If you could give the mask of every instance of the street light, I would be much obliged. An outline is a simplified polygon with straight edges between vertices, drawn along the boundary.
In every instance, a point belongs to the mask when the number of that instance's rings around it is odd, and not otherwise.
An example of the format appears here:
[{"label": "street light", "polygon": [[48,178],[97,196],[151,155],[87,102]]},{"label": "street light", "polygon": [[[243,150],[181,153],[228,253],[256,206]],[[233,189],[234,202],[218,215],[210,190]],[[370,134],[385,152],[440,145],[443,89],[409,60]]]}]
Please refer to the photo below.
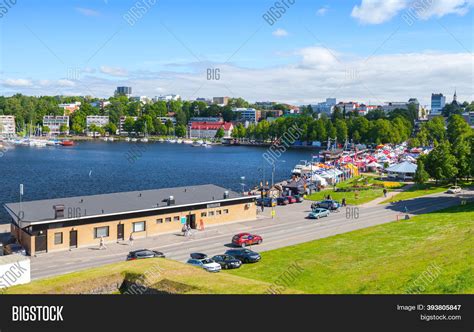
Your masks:
[{"label": "street light", "polygon": [[242,194],[243,196],[245,192],[244,188],[245,190],[245,181],[244,183],[245,179],[245,176],[242,176],[240,177],[241,181],[242,190]]}]

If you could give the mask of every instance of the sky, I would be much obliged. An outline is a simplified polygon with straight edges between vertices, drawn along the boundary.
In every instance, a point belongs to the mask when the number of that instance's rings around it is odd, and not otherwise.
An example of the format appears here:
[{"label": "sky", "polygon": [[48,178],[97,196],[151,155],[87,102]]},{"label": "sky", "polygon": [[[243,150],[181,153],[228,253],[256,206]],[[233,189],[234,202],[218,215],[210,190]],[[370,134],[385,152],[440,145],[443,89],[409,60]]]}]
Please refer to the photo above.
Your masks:
[{"label": "sky", "polygon": [[391,101],[407,101],[410,97],[418,98],[423,105],[429,105],[431,93],[444,93],[450,102],[456,89],[459,101],[473,101],[474,71],[473,51],[474,29],[474,0],[272,0],[41,0],[0,0],[0,95],[24,94],[29,95],[90,95],[96,97],[110,97],[117,86],[132,86],[133,95],[152,97],[167,94],[179,94],[185,99],[220,96],[242,97],[250,101],[274,101],[298,104],[313,104],[334,96],[340,101],[358,101],[378,105]]}]

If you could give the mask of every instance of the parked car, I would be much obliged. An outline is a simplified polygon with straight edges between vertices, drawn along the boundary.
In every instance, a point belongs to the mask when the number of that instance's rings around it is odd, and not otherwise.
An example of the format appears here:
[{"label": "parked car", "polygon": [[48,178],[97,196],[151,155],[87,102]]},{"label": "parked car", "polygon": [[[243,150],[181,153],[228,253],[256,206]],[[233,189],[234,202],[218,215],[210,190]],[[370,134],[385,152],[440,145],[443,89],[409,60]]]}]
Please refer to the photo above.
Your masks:
[{"label": "parked car", "polygon": [[139,249],[141,250],[130,251],[127,257],[127,261],[132,260],[142,259],[153,258],[165,258],[165,255],[161,252],[152,250],[144,249]]},{"label": "parked car", "polygon": [[253,234],[247,233],[240,233],[235,235],[234,235],[232,239],[232,244],[236,246],[244,247],[248,245],[258,244],[262,244],[263,239],[261,236]]},{"label": "parked car", "polygon": [[277,205],[288,205],[289,203],[289,201],[287,197],[278,197],[277,200]]},{"label": "parked car", "polygon": [[297,202],[297,199],[293,196],[286,196],[289,201],[289,204],[292,204]]},{"label": "parked car", "polygon": [[26,256],[27,254],[26,250],[19,244],[7,244],[4,249],[4,253],[7,255],[13,254],[17,254],[21,255]]},{"label": "parked car", "polygon": [[212,260],[219,264],[220,264],[221,268],[224,269],[233,269],[240,268],[242,264],[242,262],[234,257],[233,256],[222,254],[224,255],[217,255],[213,257],[212,256]]},{"label": "parked car", "polygon": [[308,217],[306,218],[313,219],[318,219],[322,217],[328,217],[330,213],[330,211],[326,209],[320,208],[315,208],[317,209],[313,209],[313,211],[309,213]]},{"label": "parked car", "polygon": [[461,191],[461,187],[457,186],[453,186],[449,188],[448,187],[447,193],[453,194],[458,193],[462,192]]},{"label": "parked car", "polygon": [[199,267],[209,272],[219,272],[221,269],[221,265],[209,258],[197,259],[192,258],[187,261],[187,264],[193,265],[194,266]]},{"label": "parked car", "polygon": [[191,253],[190,256],[191,258],[196,259],[203,259],[208,257],[207,254],[201,253]]},{"label": "parked car", "polygon": [[228,255],[232,256],[239,260],[243,263],[252,263],[260,261],[261,257],[257,252],[252,251],[248,249],[233,249],[225,251],[225,254]]},{"label": "parked car", "polygon": [[257,205],[260,206],[263,204],[264,206],[269,207],[276,206],[277,204],[277,200],[274,198],[267,197],[263,198],[258,198],[256,202]]},{"label": "parked car", "polygon": [[295,198],[297,203],[302,203],[304,200],[303,195],[294,195],[293,197]]},{"label": "parked car", "polygon": [[312,210],[313,210],[316,208],[322,208],[330,210],[336,210],[340,208],[340,203],[334,200],[324,200],[322,201],[313,203],[311,206]]}]

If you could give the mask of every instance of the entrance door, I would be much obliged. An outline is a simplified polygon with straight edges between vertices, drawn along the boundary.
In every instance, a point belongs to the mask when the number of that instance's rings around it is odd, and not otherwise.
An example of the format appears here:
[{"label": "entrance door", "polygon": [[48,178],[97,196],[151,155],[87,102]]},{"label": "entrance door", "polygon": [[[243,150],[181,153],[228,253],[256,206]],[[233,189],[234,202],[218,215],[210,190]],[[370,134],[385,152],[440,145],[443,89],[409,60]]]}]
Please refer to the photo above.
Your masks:
[{"label": "entrance door", "polygon": [[124,224],[118,224],[117,227],[117,240],[124,240]]},{"label": "entrance door", "polygon": [[77,248],[77,231],[70,231],[70,248]]},{"label": "entrance door", "polygon": [[196,229],[197,227],[196,220],[196,216],[195,214],[191,214],[187,216],[187,222],[189,226],[190,224],[190,226],[192,229]]},{"label": "entrance door", "polygon": [[46,252],[47,250],[47,233],[45,230],[45,233],[40,235],[35,236],[35,252],[37,253]]}]

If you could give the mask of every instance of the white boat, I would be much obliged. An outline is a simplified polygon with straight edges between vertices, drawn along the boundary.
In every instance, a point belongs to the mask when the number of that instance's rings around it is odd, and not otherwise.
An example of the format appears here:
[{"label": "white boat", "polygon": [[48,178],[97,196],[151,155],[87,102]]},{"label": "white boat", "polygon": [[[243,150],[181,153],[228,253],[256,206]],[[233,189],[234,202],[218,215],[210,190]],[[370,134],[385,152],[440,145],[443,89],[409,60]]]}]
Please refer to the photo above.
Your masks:
[{"label": "white boat", "polygon": [[166,141],[162,138],[161,137],[158,141],[161,143],[165,142]]},{"label": "white boat", "polygon": [[186,144],[193,144],[193,141],[191,140],[183,140],[183,143]]},{"label": "white boat", "polygon": [[137,138],[132,138],[131,141],[133,142],[137,142]]},{"label": "white boat", "polygon": [[202,140],[197,140],[196,143],[200,145],[201,145],[205,142]]},{"label": "white boat", "polygon": [[126,142],[130,142],[131,138],[130,140],[130,137],[126,137],[125,140]]},{"label": "white boat", "polygon": [[179,139],[175,142],[178,144],[184,143],[183,142],[183,140]]},{"label": "white boat", "polygon": [[114,138],[113,137],[109,137],[108,140],[108,141],[113,142],[114,140]]},{"label": "white boat", "polygon": [[144,143],[147,143],[149,141],[148,138],[145,137],[140,140],[140,141]]},{"label": "white boat", "polygon": [[172,143],[176,143],[176,140],[175,139],[171,139],[167,142]]}]

